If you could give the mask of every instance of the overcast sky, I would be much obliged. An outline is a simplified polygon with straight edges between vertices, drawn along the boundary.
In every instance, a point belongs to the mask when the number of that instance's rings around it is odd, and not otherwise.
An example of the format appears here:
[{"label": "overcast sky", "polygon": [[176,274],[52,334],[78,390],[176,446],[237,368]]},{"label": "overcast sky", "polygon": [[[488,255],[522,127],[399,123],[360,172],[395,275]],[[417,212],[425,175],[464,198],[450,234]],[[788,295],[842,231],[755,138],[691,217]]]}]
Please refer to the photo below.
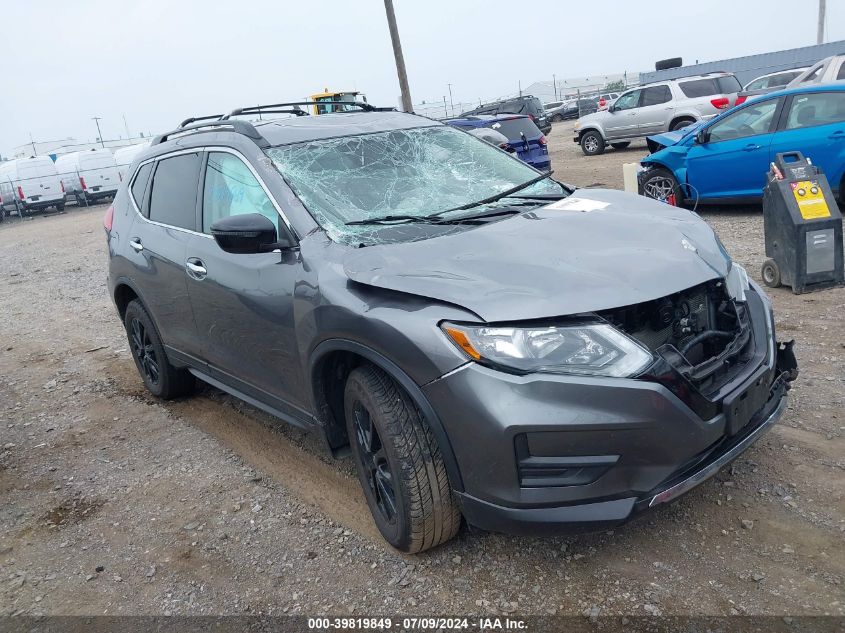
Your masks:
[{"label": "overcast sky", "polygon": [[[100,116],[104,138],[125,137],[124,116],[132,133],[165,131],[187,116],[213,113],[244,105],[300,99],[323,88],[363,90],[372,104],[397,106],[399,90],[382,0],[251,0],[244,2],[209,0],[16,0],[3,3],[0,65],[4,79],[0,96],[0,153],[34,138],[37,142],[72,136],[84,141],[97,137],[93,116]],[[508,94],[535,81],[588,75],[651,70],[656,59],[678,56],[691,63],[810,45],[816,42],[816,0],[619,0],[523,2],[490,0],[394,0],[414,103],[443,99],[451,82],[455,103]],[[845,0],[828,0],[826,41],[845,40]]]}]

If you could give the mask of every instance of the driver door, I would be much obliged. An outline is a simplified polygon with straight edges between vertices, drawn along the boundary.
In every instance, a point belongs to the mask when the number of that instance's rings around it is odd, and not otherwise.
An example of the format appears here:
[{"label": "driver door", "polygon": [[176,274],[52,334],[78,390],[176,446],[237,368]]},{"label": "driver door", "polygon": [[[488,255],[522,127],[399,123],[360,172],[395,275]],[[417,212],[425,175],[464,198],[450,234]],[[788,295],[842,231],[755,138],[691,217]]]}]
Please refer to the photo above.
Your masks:
[{"label": "driver door", "polygon": [[212,377],[291,416],[301,418],[305,405],[303,379],[295,333],[294,290],[303,273],[299,250],[250,254],[234,254],[223,251],[212,237],[210,227],[216,221],[229,216],[248,213],[261,213],[278,225],[284,221],[278,209],[255,173],[240,155],[223,151],[208,151],[202,187],[202,234],[193,235],[187,249],[187,262],[192,265],[187,282],[198,333],[203,344],[203,355],[209,366]]},{"label": "driver door", "polygon": [[607,111],[604,128],[607,139],[623,138],[637,135],[637,131],[639,123],[638,112],[642,89],[636,89],[623,94],[614,104],[612,108]]},{"label": "driver door", "polygon": [[761,197],[769,164],[769,150],[782,102],[779,98],[752,102],[736,111],[718,119],[704,129],[709,136],[707,142],[702,144],[695,141],[687,155],[687,180],[694,188],[689,194],[695,198],[696,190],[701,199],[748,197]]}]

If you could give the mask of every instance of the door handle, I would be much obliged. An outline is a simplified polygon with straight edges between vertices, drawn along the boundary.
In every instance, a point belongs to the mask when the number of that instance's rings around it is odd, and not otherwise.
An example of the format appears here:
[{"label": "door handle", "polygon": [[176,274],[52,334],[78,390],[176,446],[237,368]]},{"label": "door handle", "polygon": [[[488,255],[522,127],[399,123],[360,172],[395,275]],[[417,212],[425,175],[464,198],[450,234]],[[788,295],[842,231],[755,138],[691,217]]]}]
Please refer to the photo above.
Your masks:
[{"label": "door handle", "polygon": [[204,266],[203,262],[197,258],[189,258],[185,263],[186,270],[189,276],[197,280],[203,280],[207,274],[207,270]]},{"label": "door handle", "polygon": [[129,246],[137,252],[141,252],[144,248],[140,239],[136,237],[129,240]]},{"label": "door handle", "polygon": [[742,149],[745,151],[753,151],[761,148],[759,147],[761,146],[754,144],[748,144]]}]

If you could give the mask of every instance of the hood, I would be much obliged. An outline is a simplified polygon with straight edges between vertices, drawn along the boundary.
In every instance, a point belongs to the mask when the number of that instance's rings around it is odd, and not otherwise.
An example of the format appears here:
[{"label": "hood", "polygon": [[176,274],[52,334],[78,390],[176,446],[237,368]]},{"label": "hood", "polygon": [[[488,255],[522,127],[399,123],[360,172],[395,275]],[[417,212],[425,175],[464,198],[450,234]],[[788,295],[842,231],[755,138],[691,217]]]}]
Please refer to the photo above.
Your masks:
[{"label": "hood", "polygon": [[691,134],[693,134],[705,123],[701,121],[675,131],[672,131],[650,136],[647,137],[647,144],[651,154],[666,147],[672,146],[676,144],[682,139]]},{"label": "hood", "polygon": [[617,191],[580,189],[568,198],[529,212],[461,232],[416,242],[378,245],[348,251],[343,260],[345,274],[355,282],[435,299],[462,306],[487,321],[512,321],[578,314],[634,304],[672,294],[708,280],[726,276],[730,261],[709,226],[694,213],[635,195]]}]

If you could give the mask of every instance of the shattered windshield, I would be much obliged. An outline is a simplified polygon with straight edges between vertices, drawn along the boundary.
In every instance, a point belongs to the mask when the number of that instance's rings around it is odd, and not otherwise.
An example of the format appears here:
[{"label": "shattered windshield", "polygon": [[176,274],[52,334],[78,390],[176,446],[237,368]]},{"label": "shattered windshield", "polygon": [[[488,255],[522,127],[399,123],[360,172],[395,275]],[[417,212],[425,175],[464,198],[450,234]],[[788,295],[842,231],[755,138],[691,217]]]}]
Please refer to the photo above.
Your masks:
[{"label": "shattered windshield", "polygon": [[[389,216],[423,217],[486,199],[538,177],[538,171],[464,132],[445,126],[432,126],[318,140],[267,149],[268,155],[308,210],[334,241],[349,243],[372,240],[379,227],[347,223]],[[567,193],[557,182],[545,179],[519,192],[519,196]],[[444,215],[458,217],[471,212],[464,210]],[[510,199],[504,199],[486,206],[506,204]]]}]

